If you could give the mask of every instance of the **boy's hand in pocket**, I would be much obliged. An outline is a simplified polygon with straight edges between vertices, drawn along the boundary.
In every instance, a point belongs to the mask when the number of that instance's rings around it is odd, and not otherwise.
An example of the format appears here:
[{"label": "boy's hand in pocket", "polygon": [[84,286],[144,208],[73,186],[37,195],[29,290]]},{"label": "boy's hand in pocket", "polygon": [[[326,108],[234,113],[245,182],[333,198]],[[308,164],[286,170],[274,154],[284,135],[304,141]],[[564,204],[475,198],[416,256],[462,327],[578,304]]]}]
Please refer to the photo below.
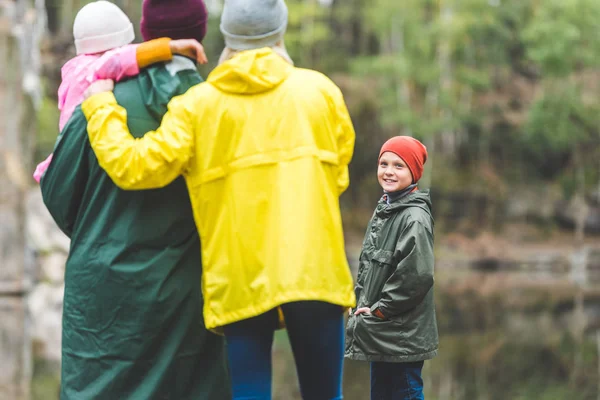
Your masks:
[{"label": "boy's hand in pocket", "polygon": [[370,315],[371,314],[370,309],[369,307],[361,307],[357,309],[354,314],[355,315],[364,314],[362,313]]}]

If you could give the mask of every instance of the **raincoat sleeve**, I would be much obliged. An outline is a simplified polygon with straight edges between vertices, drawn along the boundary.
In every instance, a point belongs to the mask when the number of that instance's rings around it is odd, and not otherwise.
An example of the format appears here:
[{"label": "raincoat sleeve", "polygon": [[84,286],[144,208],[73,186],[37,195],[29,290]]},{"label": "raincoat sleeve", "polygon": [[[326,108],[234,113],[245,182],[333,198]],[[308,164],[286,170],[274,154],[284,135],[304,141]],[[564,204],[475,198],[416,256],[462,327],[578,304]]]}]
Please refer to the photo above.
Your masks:
[{"label": "raincoat sleeve", "polygon": [[394,272],[384,285],[380,300],[371,306],[371,314],[378,310],[386,317],[391,317],[408,312],[422,302],[434,284],[434,270],[433,237],[429,230],[420,222],[413,221],[409,224],[401,234],[395,250],[401,259]]},{"label": "raincoat sleeve", "polygon": [[43,200],[52,217],[60,229],[70,238],[77,218],[89,175],[88,168],[88,157],[91,151],[87,137],[86,127],[87,122],[80,108],[76,108],[72,116],[57,139],[51,163],[41,178],[40,184]]},{"label": "raincoat sleeve", "polygon": [[96,94],[83,102],[82,108],[88,121],[88,137],[101,167],[105,170],[117,186],[126,190],[161,188],[169,184],[185,171],[193,154],[193,136],[194,131],[191,115],[187,102],[189,93],[173,98],[159,128],[155,131],[148,132],[141,138],[134,138],[130,133],[126,122],[127,116],[125,109],[118,105],[112,92]]},{"label": "raincoat sleeve", "polygon": [[341,92],[336,86],[333,98],[336,120],[336,130],[338,150],[338,174],[337,185],[339,194],[343,193],[349,185],[349,172],[348,167],[353,155],[355,139],[355,133],[351,119]]}]

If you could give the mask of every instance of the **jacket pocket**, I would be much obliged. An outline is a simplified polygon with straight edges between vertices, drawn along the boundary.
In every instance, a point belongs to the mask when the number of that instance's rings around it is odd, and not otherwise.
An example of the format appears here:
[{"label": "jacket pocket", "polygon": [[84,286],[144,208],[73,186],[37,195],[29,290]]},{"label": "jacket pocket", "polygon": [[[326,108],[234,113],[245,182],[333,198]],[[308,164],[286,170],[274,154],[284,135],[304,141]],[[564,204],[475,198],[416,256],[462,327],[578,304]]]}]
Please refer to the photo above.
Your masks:
[{"label": "jacket pocket", "polygon": [[356,319],[353,335],[356,347],[366,356],[398,355],[402,355],[402,343],[406,336],[400,324],[394,320],[389,319],[383,320],[370,314],[360,314]]},{"label": "jacket pocket", "polygon": [[380,250],[376,250],[371,259],[370,266],[364,280],[364,292],[367,304],[370,306],[380,299],[382,290],[385,283],[394,272],[395,268],[393,261],[393,253],[390,251]]}]

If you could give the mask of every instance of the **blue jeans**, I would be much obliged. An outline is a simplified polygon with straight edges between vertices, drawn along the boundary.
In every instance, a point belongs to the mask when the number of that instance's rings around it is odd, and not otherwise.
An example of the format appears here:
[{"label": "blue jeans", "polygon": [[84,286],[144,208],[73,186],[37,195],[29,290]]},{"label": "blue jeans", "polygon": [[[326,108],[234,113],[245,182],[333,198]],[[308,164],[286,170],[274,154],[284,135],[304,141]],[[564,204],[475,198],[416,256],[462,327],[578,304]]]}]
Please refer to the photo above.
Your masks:
[{"label": "blue jeans", "polygon": [[424,400],[423,389],[423,382],[421,374],[424,362],[418,362],[401,363],[381,362],[371,362],[371,400]]},{"label": "blue jeans", "polygon": [[[285,319],[288,334],[294,356],[302,397],[311,400],[335,400],[342,399],[342,373],[344,342],[344,326],[343,309],[339,306],[317,301],[303,301],[285,304],[281,306]],[[262,315],[225,326],[224,331],[227,344],[234,400],[270,400],[272,395],[272,358],[271,353],[274,335],[278,321],[278,311],[274,309]]]}]

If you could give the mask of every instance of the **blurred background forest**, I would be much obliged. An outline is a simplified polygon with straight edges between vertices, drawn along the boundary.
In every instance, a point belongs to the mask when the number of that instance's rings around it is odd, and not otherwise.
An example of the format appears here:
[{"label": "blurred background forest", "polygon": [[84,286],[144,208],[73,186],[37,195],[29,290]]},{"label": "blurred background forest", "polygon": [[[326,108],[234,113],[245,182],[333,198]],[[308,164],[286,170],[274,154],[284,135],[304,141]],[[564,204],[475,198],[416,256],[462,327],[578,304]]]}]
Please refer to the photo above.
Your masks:
[{"label": "blurred background forest", "polygon": [[[356,129],[357,139],[349,189],[342,200],[349,260],[355,268],[364,229],[380,193],[375,174],[378,149],[387,138],[401,134],[416,136],[428,146],[429,157],[420,187],[431,189],[436,225],[436,300],[441,340],[439,356],[425,366],[426,398],[434,400],[600,399],[600,0],[287,0],[290,16],[286,45],[297,66],[323,71],[342,88]],[[3,300],[0,284],[0,314],[22,312],[25,323],[0,322],[0,332],[28,331],[33,341],[3,339],[0,350],[33,344],[32,348],[9,358],[19,365],[9,370],[13,383],[0,382],[0,399],[20,398],[2,395],[2,388],[16,383],[23,398],[57,399],[62,277],[68,244],[52,228],[29,173],[52,149],[58,133],[57,91],[61,66],[74,55],[72,21],[85,0],[0,0],[0,43],[7,51],[0,54],[0,91],[7,120],[0,134],[3,152],[0,192],[0,211],[7,222],[12,209],[20,216],[9,224],[15,232],[2,231],[5,264],[10,248],[27,251],[17,259],[31,282],[12,292],[23,295],[23,305]],[[287,338],[281,334],[276,345],[276,399],[299,399]],[[222,0],[207,0],[212,17],[204,44],[211,63],[199,69],[204,77],[213,69],[224,44],[218,26]],[[368,399],[368,365],[348,362],[345,371],[345,399]],[[141,0],[114,1],[126,12],[137,27],[141,11]],[[13,233],[22,234],[23,243],[6,244]],[[11,52],[11,37],[16,37],[20,52]],[[25,171],[28,178],[11,178],[14,171]],[[19,21],[21,30],[2,29]],[[8,196],[12,186],[17,194]]]}]

